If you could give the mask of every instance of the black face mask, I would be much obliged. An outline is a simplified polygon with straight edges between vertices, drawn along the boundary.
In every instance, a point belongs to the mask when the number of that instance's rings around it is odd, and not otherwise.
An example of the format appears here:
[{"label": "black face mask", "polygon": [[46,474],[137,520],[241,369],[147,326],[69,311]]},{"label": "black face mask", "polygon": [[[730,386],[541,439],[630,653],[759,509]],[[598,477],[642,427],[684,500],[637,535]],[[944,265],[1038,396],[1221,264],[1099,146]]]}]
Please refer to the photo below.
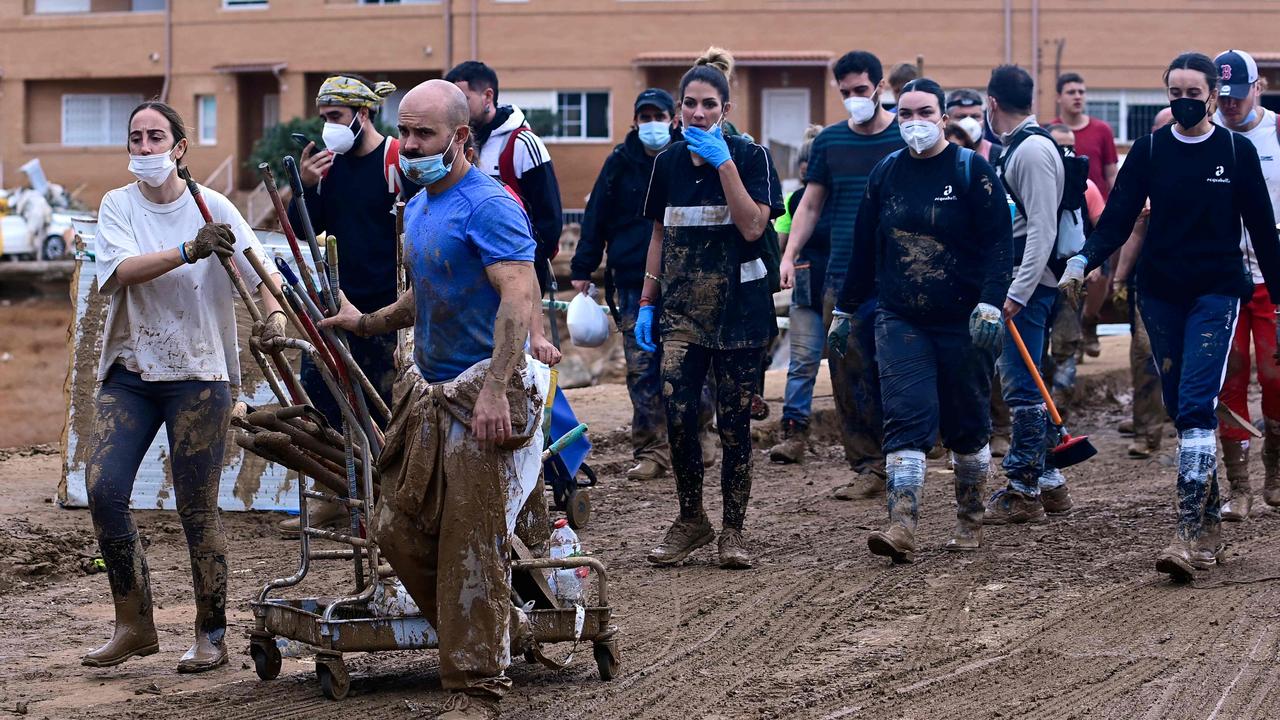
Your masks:
[{"label": "black face mask", "polygon": [[1187,129],[1193,128],[1203,120],[1207,113],[1207,106],[1204,100],[1183,97],[1175,99],[1170,103],[1170,109],[1175,120],[1182,128]]}]

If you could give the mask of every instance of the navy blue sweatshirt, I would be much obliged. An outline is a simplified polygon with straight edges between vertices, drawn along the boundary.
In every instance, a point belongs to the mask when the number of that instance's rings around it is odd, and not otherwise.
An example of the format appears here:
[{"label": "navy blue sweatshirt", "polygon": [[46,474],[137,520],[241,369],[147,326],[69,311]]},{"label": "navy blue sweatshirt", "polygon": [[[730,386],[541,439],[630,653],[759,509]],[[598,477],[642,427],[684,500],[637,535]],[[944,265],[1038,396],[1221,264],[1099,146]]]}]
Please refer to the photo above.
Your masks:
[{"label": "navy blue sweatshirt", "polygon": [[1098,266],[1126,241],[1148,197],[1151,207],[1147,232],[1136,267],[1138,291],[1172,303],[1210,294],[1249,298],[1255,288],[1240,248],[1241,224],[1247,229],[1272,302],[1280,303],[1280,249],[1271,202],[1256,149],[1248,139],[1215,125],[1210,136],[1201,142],[1186,143],[1173,136],[1171,125],[1136,141],[1122,166],[1103,213],[1083,250],[1090,269]]},{"label": "navy blue sweatshirt", "polygon": [[979,302],[1001,307],[1012,278],[1012,227],[1003,187],[990,164],[975,153],[971,157],[967,189],[958,160],[959,147],[949,143],[941,153],[929,158],[914,158],[905,150],[885,158],[873,170],[855,223],[853,251],[837,306],[848,313],[875,295],[880,306],[910,320],[932,325],[966,320]]}]

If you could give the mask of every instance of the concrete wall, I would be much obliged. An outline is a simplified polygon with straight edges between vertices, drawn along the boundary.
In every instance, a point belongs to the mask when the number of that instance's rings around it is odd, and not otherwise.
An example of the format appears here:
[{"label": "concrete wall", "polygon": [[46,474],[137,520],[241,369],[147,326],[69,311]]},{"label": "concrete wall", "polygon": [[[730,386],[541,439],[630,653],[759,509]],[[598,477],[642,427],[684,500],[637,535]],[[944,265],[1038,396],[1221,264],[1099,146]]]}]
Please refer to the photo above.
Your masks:
[{"label": "concrete wall", "polygon": [[[223,10],[221,0],[173,1],[173,69],[169,99],[183,114],[192,115],[196,94],[218,95],[219,139],[215,146],[193,148],[190,160],[197,177],[218,165],[253,133],[252,113],[240,105],[261,96],[261,87],[241,98],[237,77],[216,67],[285,64],[278,77],[282,118],[313,112],[308,78],[338,69],[402,78],[439,76],[453,63],[476,55],[498,69],[503,89],[608,89],[612,91],[611,136],[607,141],[552,143],[551,148],[567,207],[580,207],[606,154],[630,127],[633,95],[651,82],[672,88],[680,68],[642,68],[633,61],[642,53],[664,51],[694,54],[712,42],[740,52],[828,52],[834,57],[853,47],[871,49],[887,64],[924,57],[927,73],[947,87],[983,86],[991,67],[1005,60],[1002,3],[991,0],[664,0],[529,0],[526,4],[478,0],[474,34],[469,0],[414,5],[364,6],[349,0],[271,0],[267,9]],[[83,182],[89,199],[129,179],[120,149],[65,149],[50,143],[51,81],[136,79],[149,90],[164,73],[164,13],[96,12],[84,15],[36,16],[23,12],[30,0],[0,0],[0,154],[8,185],[25,159],[40,155],[52,178],[74,186]],[[1092,89],[1159,89],[1161,71],[1171,57],[1190,46],[1211,54],[1231,46],[1265,54],[1279,52],[1280,3],[1269,0],[1043,0],[1037,3],[1041,115],[1052,115],[1054,65],[1059,41],[1063,41],[1061,68],[1083,73]],[[784,74],[813,86],[813,120],[829,124],[845,115],[828,72],[756,67],[736,77],[734,121],[747,131],[759,133],[761,90],[782,85]],[[1032,67],[1032,0],[1012,0],[1011,58]],[[452,9],[452,37],[446,37],[447,11]],[[107,9],[108,0],[96,0],[95,9]]]}]

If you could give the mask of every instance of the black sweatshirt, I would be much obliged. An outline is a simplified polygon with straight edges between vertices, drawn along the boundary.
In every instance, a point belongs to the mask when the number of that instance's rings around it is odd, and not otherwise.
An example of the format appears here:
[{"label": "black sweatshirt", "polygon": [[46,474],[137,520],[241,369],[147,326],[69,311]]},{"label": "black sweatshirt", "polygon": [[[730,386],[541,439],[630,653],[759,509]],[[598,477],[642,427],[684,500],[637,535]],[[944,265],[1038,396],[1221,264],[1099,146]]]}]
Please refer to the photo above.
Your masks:
[{"label": "black sweatshirt", "polygon": [[1123,164],[1098,225],[1082,250],[1090,269],[1098,266],[1126,241],[1148,197],[1151,209],[1145,240],[1136,266],[1138,291],[1172,303],[1211,294],[1250,298],[1254,286],[1240,248],[1241,222],[1248,231],[1273,304],[1280,301],[1280,249],[1270,197],[1255,147],[1248,139],[1215,125],[1210,136],[1200,143],[1186,143],[1173,136],[1171,125],[1136,141]]},{"label": "black sweatshirt", "polygon": [[979,301],[1001,308],[1012,277],[1012,225],[1003,187],[989,163],[976,154],[972,154],[966,190],[956,145],[948,144],[942,152],[930,158],[914,158],[905,150],[885,158],[872,172],[855,224],[853,253],[837,307],[848,313],[876,295],[880,307],[927,325],[967,320]]}]

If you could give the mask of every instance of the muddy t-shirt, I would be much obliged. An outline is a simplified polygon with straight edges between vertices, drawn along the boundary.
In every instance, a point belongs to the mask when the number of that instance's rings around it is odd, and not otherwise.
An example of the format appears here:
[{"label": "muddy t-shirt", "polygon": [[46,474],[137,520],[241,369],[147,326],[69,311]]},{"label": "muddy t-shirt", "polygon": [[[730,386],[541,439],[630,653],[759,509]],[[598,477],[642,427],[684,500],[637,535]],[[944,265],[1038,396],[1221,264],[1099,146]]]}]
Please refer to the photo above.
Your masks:
[{"label": "muddy t-shirt", "polygon": [[493,356],[494,326],[501,298],[484,271],[487,266],[504,261],[533,262],[535,246],[528,217],[504,188],[474,167],[453,186],[433,196],[424,189],[408,202],[405,213],[405,243],[406,263],[414,291],[416,310],[414,346],[416,366],[428,382],[450,381],[479,361]]},{"label": "muddy t-shirt", "polygon": [[949,143],[941,153],[929,158],[914,158],[905,150],[882,162],[873,172],[855,226],[854,253],[838,307],[849,312],[876,293],[879,306],[910,320],[931,324],[965,321],[980,301],[1000,308],[1004,301],[1012,275],[1012,226],[1003,188],[992,167],[978,155],[972,155],[967,189],[958,158],[959,147]]},{"label": "muddy t-shirt", "polygon": [[[759,243],[746,241],[733,223],[717,169],[706,163],[695,167],[686,142],[676,142],[656,157],[645,206],[645,217],[664,224],[661,277],[661,339],[678,340],[714,349],[735,349],[765,346],[771,338],[776,321]],[[766,148],[732,135],[725,139],[749,197],[770,207],[770,218],[783,214],[781,192]]]}]

